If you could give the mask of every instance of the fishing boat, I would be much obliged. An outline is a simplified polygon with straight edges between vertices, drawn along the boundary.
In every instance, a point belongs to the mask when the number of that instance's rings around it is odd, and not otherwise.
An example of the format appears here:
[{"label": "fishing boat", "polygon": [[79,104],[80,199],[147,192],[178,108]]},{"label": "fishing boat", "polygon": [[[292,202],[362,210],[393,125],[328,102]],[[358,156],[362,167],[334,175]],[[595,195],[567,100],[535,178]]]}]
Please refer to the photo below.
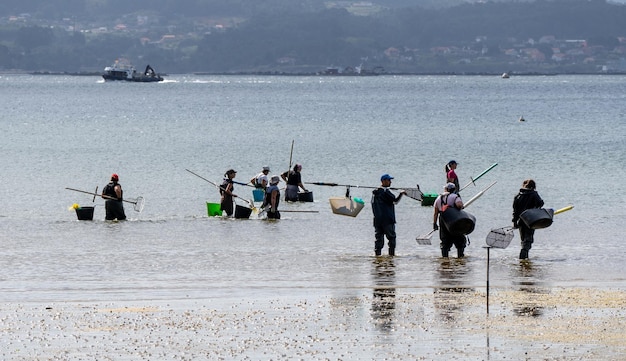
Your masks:
[{"label": "fishing boat", "polygon": [[156,73],[150,65],[147,65],[145,71],[141,73],[136,71],[133,65],[126,59],[122,58],[117,60],[110,66],[105,67],[104,72],[102,75],[105,81],[112,81],[117,80],[137,82],[159,82],[165,80],[160,75]]}]

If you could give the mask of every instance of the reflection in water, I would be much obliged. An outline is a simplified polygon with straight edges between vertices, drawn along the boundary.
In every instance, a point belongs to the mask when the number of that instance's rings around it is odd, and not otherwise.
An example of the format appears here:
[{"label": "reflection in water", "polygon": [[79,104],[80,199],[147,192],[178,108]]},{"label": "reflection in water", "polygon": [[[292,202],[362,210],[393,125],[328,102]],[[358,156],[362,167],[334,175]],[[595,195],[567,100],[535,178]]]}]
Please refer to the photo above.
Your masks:
[{"label": "reflection in water", "polygon": [[450,322],[455,321],[455,316],[462,308],[464,292],[474,292],[473,288],[464,287],[463,284],[467,284],[470,269],[465,259],[458,259],[442,258],[440,261],[440,266],[438,270],[439,278],[439,286],[435,289],[434,300],[435,307],[439,312],[442,319],[446,322]]},{"label": "reflection in water", "polygon": [[388,332],[393,331],[395,311],[396,306],[395,301],[396,292],[395,285],[395,267],[393,257],[376,257],[373,264],[375,268],[371,271],[374,278],[374,285],[371,312],[377,329],[381,331]]},{"label": "reflection in water", "polygon": [[512,310],[518,315],[521,316],[540,317],[543,313],[543,308],[539,306],[534,300],[534,295],[547,293],[550,290],[538,286],[543,282],[544,275],[543,271],[539,266],[535,266],[530,260],[525,260],[520,262],[519,266],[516,268],[515,283],[519,286],[519,290],[529,295],[520,301]]}]

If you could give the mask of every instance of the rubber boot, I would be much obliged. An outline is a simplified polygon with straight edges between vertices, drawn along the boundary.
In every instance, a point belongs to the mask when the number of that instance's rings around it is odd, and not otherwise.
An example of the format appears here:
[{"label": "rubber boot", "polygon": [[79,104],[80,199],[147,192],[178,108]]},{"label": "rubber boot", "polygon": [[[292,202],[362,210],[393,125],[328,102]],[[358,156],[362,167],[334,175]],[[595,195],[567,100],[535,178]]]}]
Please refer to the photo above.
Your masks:
[{"label": "rubber boot", "polygon": [[464,250],[462,247],[461,249],[457,249],[457,257],[460,258],[464,258]]},{"label": "rubber boot", "polygon": [[442,257],[444,258],[448,258],[449,251],[444,249],[440,250],[442,251]]},{"label": "rubber boot", "polygon": [[528,250],[524,249],[521,249],[519,257],[519,259],[527,259],[528,257]]},{"label": "rubber boot", "polygon": [[389,254],[389,256],[395,256],[395,248],[389,248],[388,252]]},{"label": "rubber boot", "polygon": [[376,256],[380,256],[381,254],[381,250],[379,249],[375,249],[375,254]]}]

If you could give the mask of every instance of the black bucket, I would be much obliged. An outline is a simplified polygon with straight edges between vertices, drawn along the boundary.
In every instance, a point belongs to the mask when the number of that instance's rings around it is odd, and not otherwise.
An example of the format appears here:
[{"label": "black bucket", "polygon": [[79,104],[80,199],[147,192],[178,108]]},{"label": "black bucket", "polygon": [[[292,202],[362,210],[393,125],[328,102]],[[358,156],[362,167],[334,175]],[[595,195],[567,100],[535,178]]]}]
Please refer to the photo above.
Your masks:
[{"label": "black bucket", "polygon": [[474,216],[462,210],[453,207],[449,207],[445,212],[441,213],[441,218],[445,224],[446,228],[453,234],[466,235],[474,231],[476,218]]},{"label": "black bucket", "polygon": [[94,208],[96,207],[81,207],[75,209],[77,216],[78,220],[93,220]]},{"label": "black bucket", "polygon": [[554,209],[535,208],[533,209],[528,209],[520,214],[520,219],[525,223],[528,228],[535,229],[548,228],[553,222]]},{"label": "black bucket", "polygon": [[234,215],[235,218],[242,219],[248,219],[252,213],[252,209],[244,206],[236,205]]},{"label": "black bucket", "polygon": [[298,193],[298,201],[301,202],[313,202],[313,192],[307,191],[308,192],[304,192]]}]

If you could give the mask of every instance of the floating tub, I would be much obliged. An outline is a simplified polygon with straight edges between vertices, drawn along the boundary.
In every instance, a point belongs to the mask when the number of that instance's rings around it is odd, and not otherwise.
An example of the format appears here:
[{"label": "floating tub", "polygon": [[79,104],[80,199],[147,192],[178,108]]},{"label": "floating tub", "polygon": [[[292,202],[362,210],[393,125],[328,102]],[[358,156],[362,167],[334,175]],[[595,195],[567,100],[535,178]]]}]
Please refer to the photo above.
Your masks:
[{"label": "floating tub", "polygon": [[94,208],[96,207],[81,207],[75,209],[77,216],[78,220],[93,220]]},{"label": "floating tub", "polygon": [[253,198],[254,202],[262,202],[264,199],[265,192],[261,189],[260,188],[252,190]]},{"label": "floating tub", "polygon": [[221,204],[217,203],[210,203],[208,202],[206,203],[207,207],[207,212],[209,217],[220,216],[222,216]]},{"label": "floating tub", "polygon": [[466,235],[471,233],[474,229],[476,220],[474,216],[462,210],[453,207],[449,207],[447,210],[441,213],[441,218],[445,224],[446,228],[453,234],[459,234]]},{"label": "floating tub", "polygon": [[438,196],[438,194],[434,193],[424,193],[422,197],[421,205],[424,206],[432,206]]},{"label": "floating tub", "polygon": [[244,206],[236,205],[235,208],[234,217],[240,219],[248,219],[252,213],[252,209]]},{"label": "floating tub", "polygon": [[313,202],[313,192],[309,192],[304,192],[298,193],[298,201],[303,202]]},{"label": "floating tub", "polygon": [[333,213],[336,214],[354,217],[356,217],[359,213],[364,207],[364,202],[361,198],[339,197],[330,197],[329,200],[331,207]]},{"label": "floating tub", "polygon": [[526,225],[528,228],[535,229],[548,228],[553,222],[554,209],[535,208],[533,209],[529,209],[525,211],[520,214],[520,218]]}]

